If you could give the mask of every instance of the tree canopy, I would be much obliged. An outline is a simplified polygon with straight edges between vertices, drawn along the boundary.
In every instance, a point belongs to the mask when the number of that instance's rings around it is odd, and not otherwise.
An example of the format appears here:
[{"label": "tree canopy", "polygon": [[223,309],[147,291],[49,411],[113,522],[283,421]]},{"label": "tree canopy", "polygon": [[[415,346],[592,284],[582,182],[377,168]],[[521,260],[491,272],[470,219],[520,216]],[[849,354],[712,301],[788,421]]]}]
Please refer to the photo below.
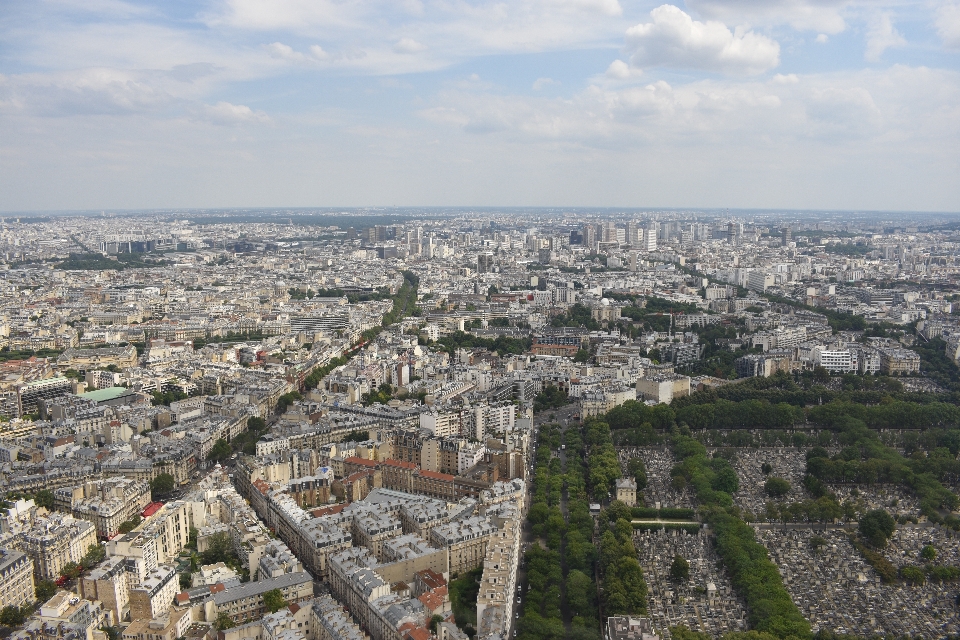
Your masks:
[{"label": "tree canopy", "polygon": [[161,473],[151,480],[150,485],[153,498],[155,500],[159,497],[165,496],[173,491],[176,485],[174,477],[170,474],[166,473]]},{"label": "tree canopy", "polygon": [[876,509],[868,512],[861,517],[858,524],[858,530],[861,536],[875,548],[882,548],[886,546],[887,542],[895,530],[896,524],[892,516],[886,511],[882,509]]}]

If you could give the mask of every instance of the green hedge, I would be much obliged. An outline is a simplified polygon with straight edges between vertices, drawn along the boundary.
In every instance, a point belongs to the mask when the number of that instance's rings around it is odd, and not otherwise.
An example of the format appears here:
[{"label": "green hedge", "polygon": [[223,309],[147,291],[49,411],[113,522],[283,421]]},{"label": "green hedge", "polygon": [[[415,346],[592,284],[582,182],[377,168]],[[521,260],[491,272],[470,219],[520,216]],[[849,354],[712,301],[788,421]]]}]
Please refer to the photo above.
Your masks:
[{"label": "green hedge", "polygon": [[646,507],[633,507],[631,510],[632,517],[636,519],[652,519],[675,520],[691,520],[696,518],[696,510],[692,509],[678,508],[665,508],[657,509]]}]

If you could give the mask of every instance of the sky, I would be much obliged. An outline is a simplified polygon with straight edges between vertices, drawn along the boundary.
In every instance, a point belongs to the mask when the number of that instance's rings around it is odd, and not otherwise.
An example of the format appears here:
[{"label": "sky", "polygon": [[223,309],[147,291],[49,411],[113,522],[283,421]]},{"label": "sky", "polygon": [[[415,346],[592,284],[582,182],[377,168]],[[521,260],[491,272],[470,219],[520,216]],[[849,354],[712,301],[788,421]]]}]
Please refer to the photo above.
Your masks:
[{"label": "sky", "polygon": [[960,0],[677,0],[672,4],[634,0],[171,0],[152,2],[113,0],[1,0],[0,5],[0,211],[247,207],[450,206],[562,206],[960,211]]}]

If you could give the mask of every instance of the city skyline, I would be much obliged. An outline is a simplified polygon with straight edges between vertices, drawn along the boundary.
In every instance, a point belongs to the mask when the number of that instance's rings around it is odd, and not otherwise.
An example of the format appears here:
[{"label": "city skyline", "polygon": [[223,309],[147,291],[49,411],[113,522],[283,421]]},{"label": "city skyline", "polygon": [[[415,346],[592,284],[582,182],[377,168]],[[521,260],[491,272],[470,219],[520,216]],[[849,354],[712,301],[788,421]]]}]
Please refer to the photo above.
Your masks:
[{"label": "city skyline", "polygon": [[954,212],[960,210],[960,109],[960,5],[952,1],[871,3],[840,0],[639,2],[595,0],[519,3],[270,3],[235,0],[192,5],[109,2],[11,3],[0,27],[0,212],[20,211],[261,207],[508,206],[880,210]]}]

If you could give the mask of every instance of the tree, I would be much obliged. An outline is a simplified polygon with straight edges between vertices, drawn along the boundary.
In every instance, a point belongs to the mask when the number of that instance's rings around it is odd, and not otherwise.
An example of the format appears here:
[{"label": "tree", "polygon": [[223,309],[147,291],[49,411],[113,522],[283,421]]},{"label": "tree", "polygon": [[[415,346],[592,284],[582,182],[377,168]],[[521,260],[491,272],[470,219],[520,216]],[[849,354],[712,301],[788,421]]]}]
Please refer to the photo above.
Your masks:
[{"label": "tree", "polygon": [[429,625],[430,631],[436,635],[438,622],[439,623],[444,621],[444,617],[438,614],[435,614],[431,616]]},{"label": "tree", "polygon": [[727,464],[718,471],[713,482],[713,487],[718,491],[723,491],[730,494],[736,492],[739,486],[739,480],[735,471]]},{"label": "tree", "polygon": [[124,522],[119,525],[118,530],[119,532],[124,534],[128,533],[137,527],[141,523],[142,519],[139,515],[134,515],[134,517],[129,520]]},{"label": "tree", "polygon": [[41,580],[35,584],[35,594],[36,598],[39,603],[44,603],[51,598],[57,593],[58,588],[54,582],[50,580]]},{"label": "tree", "polygon": [[628,471],[634,478],[637,484],[637,490],[640,491],[647,487],[647,477],[645,467],[641,458],[633,458],[628,463]]},{"label": "tree", "polygon": [[225,630],[235,627],[235,622],[224,612],[220,612],[217,617],[215,624],[218,630]]},{"label": "tree", "polygon": [[670,570],[670,576],[673,581],[678,582],[683,582],[689,579],[689,563],[681,555],[675,555]]},{"label": "tree", "polygon": [[23,624],[29,612],[29,611],[26,607],[22,608],[13,605],[9,605],[0,610],[0,624],[9,627],[16,627]]},{"label": "tree", "polygon": [[264,593],[263,596],[264,607],[269,613],[273,613],[283,608],[288,606],[288,604],[284,598],[282,592],[278,589],[273,589]]},{"label": "tree", "polygon": [[36,492],[33,497],[35,504],[39,507],[43,507],[49,510],[52,510],[54,506],[54,495],[52,491],[44,489]]},{"label": "tree", "polygon": [[788,494],[791,488],[790,483],[785,479],[778,477],[772,477],[767,480],[764,486],[766,494],[773,498],[780,498]]},{"label": "tree", "polygon": [[693,631],[684,625],[681,625],[670,628],[671,637],[675,640],[712,640],[712,638],[709,634]]},{"label": "tree", "polygon": [[923,585],[925,582],[926,576],[922,568],[910,566],[905,566],[900,568],[900,576],[908,583],[916,585]]},{"label": "tree", "polygon": [[937,552],[935,548],[931,545],[925,545],[922,549],[920,553],[920,557],[924,560],[931,561],[936,558]]},{"label": "tree", "polygon": [[161,473],[151,480],[150,485],[152,495],[152,499],[156,500],[160,497],[164,496],[172,492],[175,487],[175,479],[171,474]]},{"label": "tree", "polygon": [[62,567],[61,574],[69,579],[75,579],[79,577],[82,573],[83,569],[79,564],[74,562],[70,562]]},{"label": "tree", "polygon": [[99,629],[106,634],[107,640],[120,640],[121,634],[121,629],[117,626],[104,626]]},{"label": "tree", "polygon": [[97,565],[105,558],[106,554],[105,547],[99,544],[94,544],[89,546],[86,553],[81,559],[80,564],[83,569],[89,569]]},{"label": "tree", "polygon": [[772,472],[772,465],[769,465],[771,464],[765,462],[761,466],[761,470],[764,475],[767,475]]},{"label": "tree", "polygon": [[632,514],[630,508],[624,503],[618,500],[614,500],[608,506],[606,511],[610,522],[614,523],[623,520],[629,525],[632,518]]},{"label": "tree", "polygon": [[207,460],[219,462],[230,457],[232,450],[228,442],[223,439],[218,439],[213,446],[208,454]]},{"label": "tree", "polygon": [[281,414],[285,412],[288,407],[297,401],[302,400],[302,395],[296,391],[291,391],[279,397],[276,406],[276,411]]},{"label": "tree", "polygon": [[888,540],[894,532],[896,524],[892,516],[887,511],[880,509],[870,511],[860,518],[858,525],[858,529],[861,536],[870,544],[876,548],[882,548],[886,546]]},{"label": "tree", "polygon": [[206,538],[206,550],[200,553],[200,557],[203,564],[214,564],[218,562],[225,562],[232,560],[233,550],[232,540],[229,534],[225,532],[218,532]]}]

